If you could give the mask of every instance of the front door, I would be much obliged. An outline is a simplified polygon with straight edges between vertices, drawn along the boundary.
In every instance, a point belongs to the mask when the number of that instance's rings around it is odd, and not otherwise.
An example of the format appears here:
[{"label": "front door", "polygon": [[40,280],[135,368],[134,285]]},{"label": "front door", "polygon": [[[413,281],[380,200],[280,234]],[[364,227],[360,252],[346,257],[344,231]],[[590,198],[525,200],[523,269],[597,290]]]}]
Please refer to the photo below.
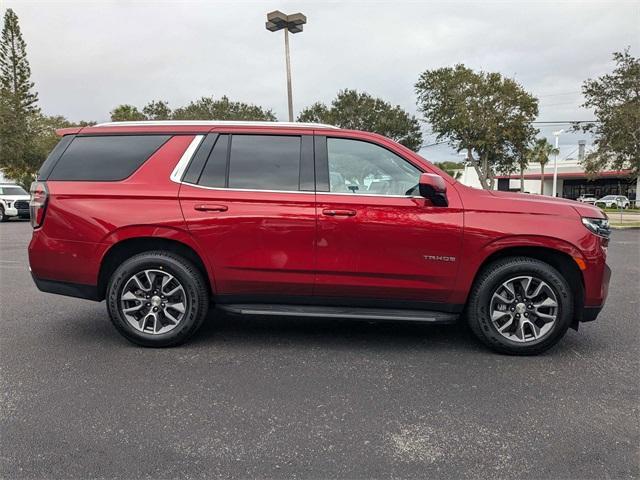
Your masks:
[{"label": "front door", "polygon": [[183,178],[180,193],[180,202],[189,230],[206,253],[214,274],[214,293],[219,301],[276,301],[291,296],[311,296],[313,287],[314,248],[316,220],[313,186],[313,148],[311,135],[244,134],[210,134],[202,142]]},{"label": "front door", "polygon": [[[387,148],[368,142],[354,139],[316,137],[316,157],[318,185],[317,200],[318,221],[316,295],[320,297],[342,297],[345,301],[383,306],[411,306],[413,301],[425,308],[436,308],[446,303],[455,280],[462,240],[462,210],[458,207],[436,207],[416,192],[421,169]],[[322,185],[322,178],[327,178],[326,185]]]}]

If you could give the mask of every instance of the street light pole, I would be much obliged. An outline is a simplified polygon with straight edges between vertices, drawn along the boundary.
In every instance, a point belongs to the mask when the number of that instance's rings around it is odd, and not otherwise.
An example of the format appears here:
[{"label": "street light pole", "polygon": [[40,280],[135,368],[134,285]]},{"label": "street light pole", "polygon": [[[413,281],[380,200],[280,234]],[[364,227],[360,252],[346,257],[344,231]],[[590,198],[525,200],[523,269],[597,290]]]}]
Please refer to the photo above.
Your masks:
[{"label": "street light pole", "polygon": [[554,171],[553,179],[552,196],[556,198],[557,190],[557,179],[558,163],[559,149],[558,151],[559,143],[559,136],[564,130],[562,129],[552,133],[555,137],[555,148]]},{"label": "street light pole", "polygon": [[273,32],[284,29],[285,49],[286,72],[287,78],[288,111],[289,121],[293,123],[293,112],[292,89],[290,57],[289,38],[289,33],[293,34],[302,32],[303,26],[307,21],[306,16],[301,13],[297,13],[288,15],[276,10],[267,14],[266,30]]},{"label": "street light pole", "polygon": [[290,61],[289,38],[289,29],[284,29],[285,48],[286,64],[287,87],[288,101],[288,110],[289,122],[293,122],[293,114],[292,91],[291,72]]}]

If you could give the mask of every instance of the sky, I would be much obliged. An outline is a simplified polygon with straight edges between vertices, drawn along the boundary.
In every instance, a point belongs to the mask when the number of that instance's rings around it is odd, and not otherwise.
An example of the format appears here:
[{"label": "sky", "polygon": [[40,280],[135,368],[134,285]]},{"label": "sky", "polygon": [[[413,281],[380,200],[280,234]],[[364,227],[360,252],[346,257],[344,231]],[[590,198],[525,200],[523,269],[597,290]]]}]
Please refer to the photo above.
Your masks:
[{"label": "sky", "polygon": [[[203,96],[228,96],[232,99],[253,103],[272,109],[280,120],[287,120],[283,32],[269,33],[264,26],[267,12],[278,9],[286,13],[303,12],[309,20],[302,33],[290,36],[293,84],[294,114],[316,101],[329,103],[340,89],[355,88],[394,103],[419,117],[414,86],[422,71],[462,63],[475,70],[494,71],[515,79],[540,100],[539,121],[590,120],[594,113],[582,107],[581,85],[585,79],[597,77],[613,69],[611,54],[628,46],[636,57],[640,54],[640,0],[592,1],[338,1],[170,1],[94,0],[60,1],[0,0],[1,9],[12,8],[18,15],[43,113],[79,120],[109,121],[109,111],[123,102],[141,107],[153,99],[165,99],[175,108]],[[423,148],[422,155],[433,161],[460,159],[446,144]],[[580,134],[560,135],[561,157],[571,156],[580,139],[592,140]],[[541,135],[553,140],[552,131],[560,127],[541,127]],[[436,141],[425,123],[425,145]]]}]

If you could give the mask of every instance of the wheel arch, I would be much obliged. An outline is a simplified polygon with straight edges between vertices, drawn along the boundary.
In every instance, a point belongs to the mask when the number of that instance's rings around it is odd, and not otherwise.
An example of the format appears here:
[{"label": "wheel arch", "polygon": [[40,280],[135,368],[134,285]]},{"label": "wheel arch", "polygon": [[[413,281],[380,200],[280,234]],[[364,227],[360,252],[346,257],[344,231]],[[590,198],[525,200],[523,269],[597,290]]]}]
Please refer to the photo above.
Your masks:
[{"label": "wheel arch", "polygon": [[[496,249],[485,258],[477,270],[471,284],[471,288],[476,284],[477,279],[486,267],[495,262],[501,259],[511,257],[524,257],[533,258],[549,265],[556,269],[567,281],[574,290],[574,307],[575,317],[571,327],[577,330],[580,319],[579,316],[584,304],[585,287],[583,274],[571,253],[575,253],[570,248],[560,249],[537,245],[515,245],[513,246],[506,246]],[[577,256],[581,259],[581,254]]]},{"label": "wheel arch", "polygon": [[[157,228],[149,232],[139,232],[135,235],[126,235],[121,232],[113,239],[113,243],[106,251],[102,257],[98,274],[97,289],[98,296],[100,300],[104,299],[109,279],[118,266],[127,259],[135,255],[146,251],[161,250],[169,251],[179,255],[190,261],[200,270],[204,277],[209,291],[213,292],[213,281],[210,269],[203,256],[199,253],[196,245],[187,241],[191,238],[184,239],[179,237],[179,232],[170,229],[170,235],[162,235],[161,231]],[[183,236],[187,234],[182,232]]]}]

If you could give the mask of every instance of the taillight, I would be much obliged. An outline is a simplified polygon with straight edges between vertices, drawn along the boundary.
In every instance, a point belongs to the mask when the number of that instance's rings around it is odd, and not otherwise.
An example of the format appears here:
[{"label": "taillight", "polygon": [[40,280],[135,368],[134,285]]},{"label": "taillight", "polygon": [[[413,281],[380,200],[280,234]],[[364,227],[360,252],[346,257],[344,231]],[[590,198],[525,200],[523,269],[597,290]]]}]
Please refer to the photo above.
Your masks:
[{"label": "taillight", "polygon": [[48,190],[45,182],[32,182],[30,189],[31,196],[30,201],[30,210],[31,224],[33,228],[37,228],[41,226],[44,220],[48,198]]}]

